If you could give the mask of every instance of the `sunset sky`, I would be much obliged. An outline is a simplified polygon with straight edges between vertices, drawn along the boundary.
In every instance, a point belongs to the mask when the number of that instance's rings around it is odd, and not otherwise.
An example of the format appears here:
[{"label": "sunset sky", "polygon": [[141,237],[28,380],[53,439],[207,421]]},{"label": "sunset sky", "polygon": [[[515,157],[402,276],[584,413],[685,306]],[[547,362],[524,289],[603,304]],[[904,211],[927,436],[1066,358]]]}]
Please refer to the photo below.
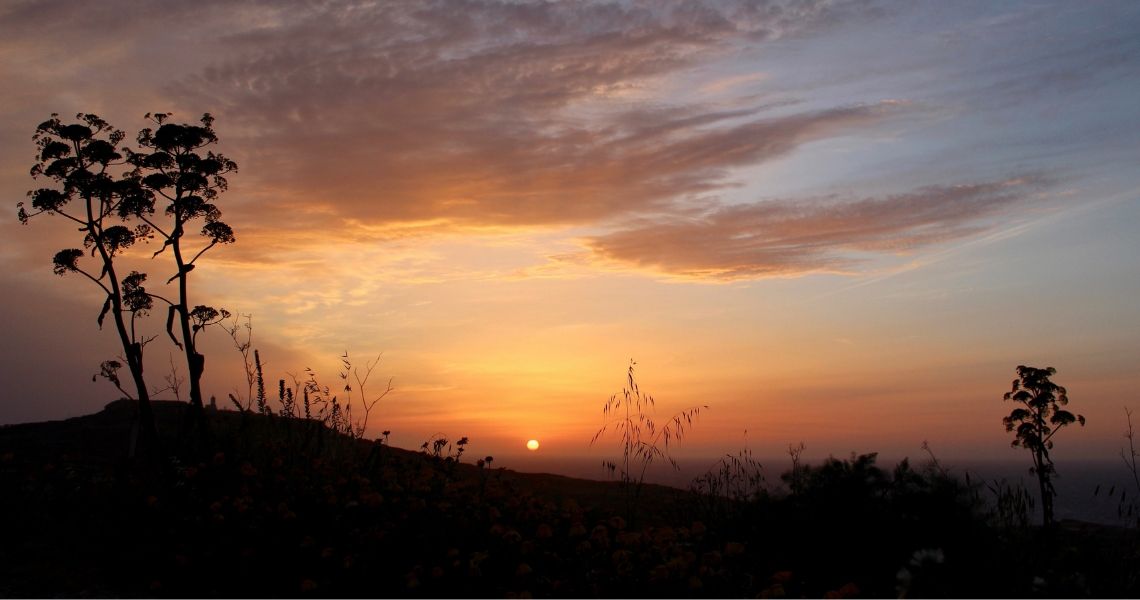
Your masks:
[{"label": "sunset sky", "polygon": [[[535,466],[535,457],[608,456],[609,448],[588,448],[608,397],[621,389],[631,359],[661,418],[693,405],[708,405],[677,455],[734,453],[745,445],[766,457],[802,440],[812,458],[868,451],[917,456],[923,439],[948,458],[1014,457],[1000,419],[1011,407],[1000,401],[1019,365],[1052,366],[1089,426],[1057,437],[1061,455],[1114,460],[1123,439],[1125,405],[1140,409],[1140,2],[523,2],[480,0],[428,2],[68,2],[47,0],[0,5],[0,189],[9,209],[0,213],[0,303],[3,313],[1,424],[93,413],[119,394],[109,383],[90,381],[100,362],[119,353],[113,333],[95,326],[102,298],[88,281],[51,274],[51,255],[81,240],[64,220],[42,216],[21,227],[15,206],[33,186],[34,128],[52,113],[96,112],[132,137],[157,110],[187,123],[212,112],[222,151],[241,166],[219,203],[238,243],[209,252],[191,277],[193,301],[250,315],[271,381],[312,368],[330,386],[346,349],[359,365],[383,352],[370,388],[378,393],[389,376],[395,389],[373,413],[371,433],[390,428],[394,445],[415,448],[435,432],[473,440],[469,452]],[[245,391],[238,352],[219,329],[206,342],[206,397]],[[161,387],[174,349],[162,336],[147,348],[149,381]],[[163,282],[174,270],[144,246],[132,260]],[[161,335],[165,315],[154,315],[145,327]],[[542,449],[524,457],[529,438]]]}]

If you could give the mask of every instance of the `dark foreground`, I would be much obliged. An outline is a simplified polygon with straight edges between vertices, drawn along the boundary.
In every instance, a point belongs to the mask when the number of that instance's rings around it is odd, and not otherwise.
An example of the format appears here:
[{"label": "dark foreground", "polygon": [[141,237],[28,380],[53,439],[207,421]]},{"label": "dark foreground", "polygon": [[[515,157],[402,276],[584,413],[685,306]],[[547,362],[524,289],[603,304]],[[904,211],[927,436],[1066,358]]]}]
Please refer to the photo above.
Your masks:
[{"label": "dark foreground", "polygon": [[315,422],[227,412],[207,413],[208,428],[199,435],[186,424],[184,404],[159,403],[162,459],[126,460],[133,406],[115,402],[101,413],[67,421],[0,427],[0,596],[314,597],[896,597],[1140,597],[1140,548],[1137,530],[1064,522],[1050,532],[1026,524],[1014,498],[944,476],[935,468],[880,468],[872,455],[835,460],[785,475],[781,487],[760,480],[761,472],[743,455],[730,458],[690,491],[519,473],[455,460],[444,447],[436,457],[336,435]]}]

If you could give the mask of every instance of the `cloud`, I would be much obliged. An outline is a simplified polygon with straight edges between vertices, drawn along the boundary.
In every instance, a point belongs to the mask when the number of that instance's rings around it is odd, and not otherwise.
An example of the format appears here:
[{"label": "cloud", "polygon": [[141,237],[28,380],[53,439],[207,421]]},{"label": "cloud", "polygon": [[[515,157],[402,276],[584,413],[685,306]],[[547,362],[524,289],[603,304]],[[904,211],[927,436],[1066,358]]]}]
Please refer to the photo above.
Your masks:
[{"label": "cloud", "polygon": [[[5,122],[34,124],[49,110],[138,113],[171,110],[187,121],[206,111],[216,114],[224,151],[241,164],[225,209],[243,239],[272,244],[275,237],[294,240],[304,233],[385,237],[483,227],[510,227],[590,224],[668,205],[678,199],[730,186],[729,169],[762,163],[808,142],[873,124],[899,110],[899,105],[872,104],[777,116],[797,99],[758,96],[755,102],[690,103],[662,96],[672,80],[739,54],[740,49],[780,38],[807,35],[858,13],[859,2],[510,2],[466,0],[458,2],[209,3],[174,7],[107,1],[79,14],[63,2],[15,3],[0,11],[0,22],[14,34],[0,41],[0,52],[26,57],[21,67],[0,68],[16,84],[0,94]],[[25,155],[0,151],[5,164],[22,165],[1,177],[26,187]],[[0,127],[0,139],[26,139],[27,133]],[[111,118],[129,132],[145,123]]]},{"label": "cloud", "polygon": [[950,186],[929,186],[903,194],[846,201],[836,198],[800,200],[777,200],[719,207],[702,214],[685,218],[667,215],[585,240],[595,259],[609,260],[676,276],[717,280],[731,280],[803,275],[814,272],[848,272],[857,268],[867,254],[904,254],[925,246],[970,236],[997,227],[1000,219],[1023,207],[1045,183],[1042,178],[1033,176],[998,181]]},{"label": "cloud", "polygon": [[883,119],[899,106],[870,104],[797,115],[761,118],[772,103],[730,111],[700,104],[664,103],[658,98],[663,81],[727,55],[734,47],[799,33],[830,17],[832,2],[807,3],[781,8],[782,3],[503,3],[472,0],[457,8],[453,3],[356,5],[335,3],[329,9],[282,14],[280,21],[219,38],[225,57],[170,84],[170,95],[185,106],[213,106],[228,144],[239,149],[247,184],[274,198],[282,213],[318,207],[327,223],[437,222],[446,225],[552,225],[588,223],[667,204],[676,198],[726,186],[729,168],[760,163],[791,151],[800,144]]},{"label": "cloud", "polygon": [[[985,56],[985,60],[964,60],[957,63],[947,79],[956,96],[967,95],[989,104],[1015,107],[1020,110],[1027,99],[1059,97],[1070,103],[1073,95],[1089,93],[1119,81],[1134,79],[1140,72],[1140,41],[1131,33],[1140,22],[1140,12],[1133,7],[1123,11],[1121,6],[1108,4],[1076,4],[1059,6],[1029,5],[1019,7],[1008,14],[963,25],[943,33],[943,40],[967,55]],[[991,45],[1018,37],[1031,39],[1035,42],[1017,52],[994,52]],[[1108,20],[1120,24],[1118,29],[1103,26]]]}]

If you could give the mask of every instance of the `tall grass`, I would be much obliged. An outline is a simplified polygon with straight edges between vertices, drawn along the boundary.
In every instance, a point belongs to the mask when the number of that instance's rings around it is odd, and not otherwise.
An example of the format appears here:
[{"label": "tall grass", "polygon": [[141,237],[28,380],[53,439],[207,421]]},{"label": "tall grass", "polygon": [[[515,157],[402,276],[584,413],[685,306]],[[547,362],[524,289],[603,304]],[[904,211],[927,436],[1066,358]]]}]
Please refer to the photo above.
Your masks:
[{"label": "tall grass", "polygon": [[620,394],[614,394],[605,403],[603,409],[603,424],[590,441],[591,447],[609,434],[617,436],[621,456],[617,460],[603,460],[603,467],[612,472],[619,471],[626,508],[627,517],[632,523],[636,517],[636,508],[641,495],[647,473],[652,464],[659,461],[667,463],[676,470],[680,468],[670,451],[673,444],[680,442],[702,410],[708,410],[708,405],[694,407],[680,411],[662,423],[653,418],[656,402],[652,395],[643,392],[636,381],[634,371],[636,363],[631,360],[626,375],[626,383]]}]

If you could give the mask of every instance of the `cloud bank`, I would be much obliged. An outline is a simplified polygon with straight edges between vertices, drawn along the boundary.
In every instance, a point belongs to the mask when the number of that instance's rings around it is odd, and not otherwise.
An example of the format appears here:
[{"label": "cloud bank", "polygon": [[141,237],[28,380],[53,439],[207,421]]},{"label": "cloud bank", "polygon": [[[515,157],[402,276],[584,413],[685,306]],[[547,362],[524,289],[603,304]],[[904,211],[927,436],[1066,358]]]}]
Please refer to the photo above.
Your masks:
[{"label": "cloud bank", "polygon": [[[226,151],[242,165],[226,217],[237,225],[244,242],[227,253],[227,260],[258,265],[334,242],[371,242],[455,232],[584,227],[607,231],[586,240],[594,259],[690,277],[738,279],[852,270],[862,254],[899,252],[976,233],[992,225],[992,218],[1027,197],[1027,184],[1010,181],[925,188],[883,198],[786,200],[726,205],[720,196],[742,184],[733,174],[795,153],[809,143],[865,133],[918,109],[906,102],[867,98],[823,108],[789,94],[738,89],[754,85],[766,90],[766,77],[732,60],[780,39],[814,37],[841,23],[880,17],[883,11],[861,2],[589,2],[543,3],[468,0],[443,2],[211,3],[162,7],[111,1],[90,6],[81,18],[63,2],[12,4],[0,18],[12,36],[0,42],[8,52],[33,57],[35,69],[10,69],[31,90],[56,88],[66,80],[78,94],[113,77],[145,92],[137,102],[167,101],[183,119],[206,110],[217,113]],[[84,53],[52,42],[79,39]],[[701,73],[732,64],[733,71]],[[139,105],[139,112],[171,108]],[[133,101],[116,92],[102,96]]]},{"label": "cloud bank", "polygon": [[777,200],[716,208],[691,218],[664,217],[586,240],[594,256],[678,276],[727,280],[800,275],[815,272],[849,272],[860,263],[859,254],[907,253],[920,247],[966,237],[994,227],[998,221],[1024,205],[1044,183],[1039,177],[1024,177],[1001,181],[951,186],[930,186],[903,194],[843,201],[833,198],[798,200]]},{"label": "cloud bank", "polygon": [[226,123],[239,123],[240,132],[229,140],[246,150],[254,185],[284,205],[330,223],[351,219],[365,223],[438,221],[449,225],[548,225],[583,224],[626,215],[730,184],[727,169],[763,163],[803,144],[877,122],[898,106],[874,103],[799,114],[763,115],[767,102],[735,108],[658,100],[671,78],[687,74],[744,45],[806,32],[834,18],[833,3],[624,3],[595,2],[540,4],[471,1],[463,3],[334,4],[319,11],[284,12],[272,23],[220,38],[226,57],[171,84],[171,95],[188,105],[216,107]]}]

